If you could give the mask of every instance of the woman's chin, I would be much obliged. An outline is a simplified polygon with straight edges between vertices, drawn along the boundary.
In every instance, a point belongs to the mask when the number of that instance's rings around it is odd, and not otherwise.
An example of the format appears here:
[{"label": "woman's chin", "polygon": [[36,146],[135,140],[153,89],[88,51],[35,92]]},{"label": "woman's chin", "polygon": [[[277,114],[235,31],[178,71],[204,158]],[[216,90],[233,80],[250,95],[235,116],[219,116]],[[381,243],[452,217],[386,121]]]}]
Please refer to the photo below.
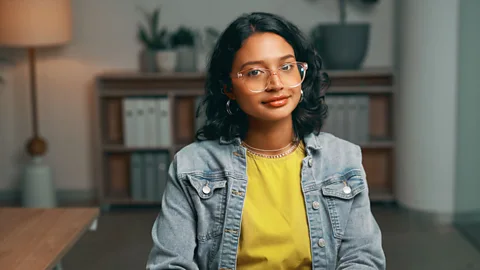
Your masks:
[{"label": "woman's chin", "polygon": [[291,115],[293,110],[287,106],[283,106],[285,107],[276,108],[275,110],[269,110],[263,111],[255,116],[257,119],[270,122],[275,122],[283,120],[287,118],[291,118]]}]

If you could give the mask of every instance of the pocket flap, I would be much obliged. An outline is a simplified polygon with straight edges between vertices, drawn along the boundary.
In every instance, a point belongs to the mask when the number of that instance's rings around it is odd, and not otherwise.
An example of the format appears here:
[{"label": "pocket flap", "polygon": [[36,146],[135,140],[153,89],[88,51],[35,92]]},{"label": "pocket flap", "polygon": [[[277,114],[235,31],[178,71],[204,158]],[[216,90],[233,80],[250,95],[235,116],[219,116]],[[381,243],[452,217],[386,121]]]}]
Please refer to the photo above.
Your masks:
[{"label": "pocket flap", "polygon": [[205,199],[211,198],[213,195],[215,190],[221,188],[225,188],[227,183],[227,180],[208,180],[200,178],[190,175],[187,176],[187,177],[191,186],[193,187],[200,198]]},{"label": "pocket flap", "polygon": [[324,196],[328,196],[343,199],[352,199],[358,194],[366,189],[366,185],[360,170],[353,170],[342,175],[338,175],[334,176],[327,180],[325,182],[321,189]]}]

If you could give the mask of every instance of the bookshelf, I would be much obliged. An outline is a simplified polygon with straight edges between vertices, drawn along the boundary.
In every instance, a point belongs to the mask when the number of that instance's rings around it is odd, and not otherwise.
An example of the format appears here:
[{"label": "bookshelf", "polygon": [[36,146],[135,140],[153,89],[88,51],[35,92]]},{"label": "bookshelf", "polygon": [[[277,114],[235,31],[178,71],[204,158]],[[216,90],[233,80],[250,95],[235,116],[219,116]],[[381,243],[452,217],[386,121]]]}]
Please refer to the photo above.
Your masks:
[{"label": "bookshelf", "polygon": [[[95,175],[98,188],[98,199],[103,208],[107,209],[112,205],[136,205],[159,204],[159,197],[139,196],[138,186],[133,190],[133,185],[138,182],[138,167],[133,166],[133,159],[144,156],[152,159],[157,181],[166,178],[166,170],[175,153],[186,145],[194,141],[195,130],[200,126],[194,116],[196,109],[196,99],[204,95],[204,73],[148,73],[126,72],[108,72],[100,74],[96,77],[95,101],[96,105],[95,120],[96,131],[95,146]],[[393,124],[394,73],[388,69],[371,69],[356,71],[327,71],[332,83],[327,93],[327,102],[340,97],[361,97],[368,102],[368,108],[363,119],[368,126],[364,132],[368,138],[358,142],[363,152],[363,164],[367,174],[370,187],[370,195],[372,202],[390,202],[394,200],[393,187],[393,159],[395,146]],[[167,105],[158,105],[156,109],[163,108],[166,121],[160,129],[152,136],[161,137],[160,133],[169,138],[166,142],[150,137],[150,143],[132,143],[127,134],[131,129],[126,128],[131,122],[125,119],[127,105],[126,101],[131,99],[146,100],[168,100]],[[158,170],[158,158],[162,160],[162,170]],[[329,130],[328,122],[325,131],[333,133],[342,138],[341,135]],[[162,184],[156,183],[158,187],[153,190],[162,190]],[[148,140],[149,131],[141,137]],[[152,190],[152,182],[149,187],[142,190]],[[139,167],[143,170],[153,170],[145,167]],[[142,173],[143,178],[149,173]],[[328,117],[334,122],[333,116]]]}]

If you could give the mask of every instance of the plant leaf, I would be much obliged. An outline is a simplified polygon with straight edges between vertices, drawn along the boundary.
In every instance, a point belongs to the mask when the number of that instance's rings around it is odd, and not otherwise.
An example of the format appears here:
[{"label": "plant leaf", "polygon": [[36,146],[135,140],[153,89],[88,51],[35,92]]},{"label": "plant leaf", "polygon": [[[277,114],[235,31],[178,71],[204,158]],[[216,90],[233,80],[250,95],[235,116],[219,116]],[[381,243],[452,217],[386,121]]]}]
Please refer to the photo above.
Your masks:
[{"label": "plant leaf", "polygon": [[152,15],[151,20],[151,31],[153,37],[157,32],[158,30],[159,14],[160,10],[158,8],[156,9],[155,9]]}]

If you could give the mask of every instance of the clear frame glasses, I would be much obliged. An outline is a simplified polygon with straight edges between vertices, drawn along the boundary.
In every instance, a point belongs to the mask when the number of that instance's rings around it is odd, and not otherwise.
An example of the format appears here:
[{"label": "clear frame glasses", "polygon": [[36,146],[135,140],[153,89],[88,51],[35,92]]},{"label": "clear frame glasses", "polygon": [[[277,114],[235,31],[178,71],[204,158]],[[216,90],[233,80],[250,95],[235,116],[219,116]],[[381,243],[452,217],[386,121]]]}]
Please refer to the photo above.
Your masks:
[{"label": "clear frame glasses", "polygon": [[261,92],[265,91],[268,87],[270,83],[272,75],[277,75],[284,87],[293,88],[298,86],[304,81],[308,67],[308,64],[303,62],[289,62],[281,65],[277,70],[273,70],[262,68],[251,68],[241,71],[236,74],[237,78],[242,79],[247,89],[253,92]]}]

